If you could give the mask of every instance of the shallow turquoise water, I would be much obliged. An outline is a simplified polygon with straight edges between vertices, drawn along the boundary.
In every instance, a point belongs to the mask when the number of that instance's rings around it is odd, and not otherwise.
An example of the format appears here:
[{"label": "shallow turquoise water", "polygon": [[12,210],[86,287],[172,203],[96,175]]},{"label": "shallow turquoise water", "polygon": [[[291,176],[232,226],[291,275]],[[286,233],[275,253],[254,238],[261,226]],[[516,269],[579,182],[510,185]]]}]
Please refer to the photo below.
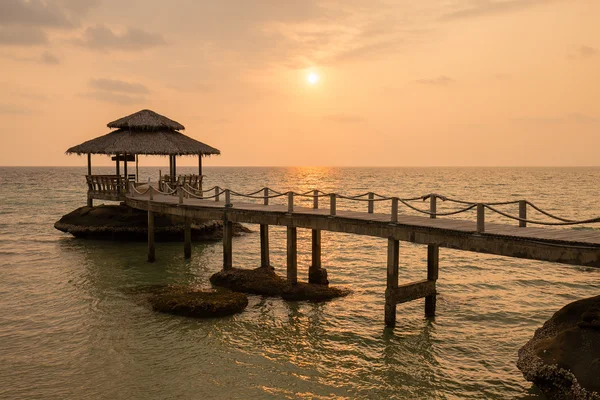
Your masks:
[{"label": "shallow turquoise water", "polygon": [[[194,244],[192,260],[185,261],[181,243],[157,244],[157,263],[145,263],[146,243],[121,243],[77,240],[54,229],[52,224],[68,211],[85,204],[84,168],[0,168],[0,393],[0,398],[28,399],[323,398],[474,399],[543,398],[515,368],[517,351],[541,324],[567,302],[599,294],[600,271],[590,269],[441,249],[437,317],[433,321],[423,318],[423,300],[398,306],[398,327],[392,331],[383,327],[383,296],[385,288],[386,240],[323,232],[323,262],[334,285],[350,286],[355,292],[350,297],[323,304],[297,303],[252,296],[246,312],[229,318],[202,321],[153,313],[132,291],[140,285],[163,283],[196,283],[208,286],[208,276],[221,268],[221,243]],[[207,187],[218,185],[251,192],[265,185],[281,190],[306,191],[316,187],[351,194],[374,190],[382,194],[408,196],[434,192],[471,200],[528,199],[557,214],[580,219],[600,215],[597,190],[600,168],[388,168],[206,168]],[[424,278],[426,247],[401,242],[401,283]],[[234,266],[252,268],[258,266],[260,258],[257,226],[252,233],[234,240]],[[272,231],[272,263],[283,275],[285,262],[285,229],[274,227]],[[299,274],[305,278],[310,255],[310,232],[299,230]],[[141,176],[158,176],[158,168],[141,168]],[[365,206],[339,202],[338,209]],[[97,168],[94,172],[112,173],[112,169]]]}]

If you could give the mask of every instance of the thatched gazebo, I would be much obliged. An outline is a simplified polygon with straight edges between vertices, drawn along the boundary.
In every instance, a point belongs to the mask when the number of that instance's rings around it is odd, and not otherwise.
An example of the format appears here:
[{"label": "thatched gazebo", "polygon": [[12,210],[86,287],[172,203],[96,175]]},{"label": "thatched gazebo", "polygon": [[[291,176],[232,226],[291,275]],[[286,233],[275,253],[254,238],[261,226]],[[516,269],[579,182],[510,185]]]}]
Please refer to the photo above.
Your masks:
[{"label": "thatched gazebo", "polygon": [[[189,137],[178,131],[186,129],[182,124],[150,110],[143,110],[109,123],[106,126],[117,130],[67,149],[66,154],[88,155],[88,185],[96,181],[91,169],[91,154],[114,155],[113,159],[116,163],[116,175],[110,177],[117,187],[118,192],[128,187],[127,182],[132,179],[127,170],[127,161],[137,160],[137,155],[162,155],[169,156],[170,167],[169,178],[170,183],[177,181],[176,156],[198,156],[199,163],[198,175],[201,181],[202,173],[202,157],[221,154],[219,150]],[[92,196],[88,195],[88,205],[91,205],[91,198],[99,198],[113,200],[119,200],[120,195],[114,196]],[[124,176],[121,176],[120,167],[120,161],[123,161],[124,171]],[[104,181],[110,176],[102,175]],[[90,190],[95,192],[94,187],[90,186]]]}]

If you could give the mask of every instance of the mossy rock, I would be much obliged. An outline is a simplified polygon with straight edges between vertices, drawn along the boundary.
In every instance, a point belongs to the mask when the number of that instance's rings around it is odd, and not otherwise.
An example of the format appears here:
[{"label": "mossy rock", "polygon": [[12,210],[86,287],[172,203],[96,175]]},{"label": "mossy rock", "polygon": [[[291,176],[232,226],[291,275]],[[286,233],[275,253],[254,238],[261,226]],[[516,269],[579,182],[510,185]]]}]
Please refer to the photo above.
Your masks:
[{"label": "mossy rock", "polygon": [[281,293],[282,298],[289,301],[303,301],[322,302],[349,295],[351,292],[349,289],[343,288],[332,287],[320,284],[315,284],[299,282],[295,285],[287,285]]},{"label": "mossy rock", "polygon": [[600,296],[576,301],[567,305],[557,312],[539,329],[535,333],[532,339],[519,350],[519,357],[517,365],[526,379],[532,382],[542,390],[548,399],[579,399],[583,400],[600,399]]},{"label": "mossy rock", "polygon": [[[147,241],[148,223],[147,211],[135,209],[122,204],[120,205],[100,205],[93,207],[81,207],[65,215],[53,227],[63,232],[69,233],[78,238],[106,240],[131,241]],[[185,225],[183,217],[155,214],[155,240],[159,242],[176,241],[183,241]],[[192,239],[209,241],[223,239],[223,222],[218,220],[194,220],[191,227]],[[240,224],[234,223],[234,236],[251,231]]]},{"label": "mossy rock", "polygon": [[280,297],[286,300],[295,301],[312,301],[316,302],[332,300],[334,298],[347,296],[352,291],[342,288],[330,287],[326,285],[299,282],[295,285],[290,285],[286,279],[276,274],[272,268],[261,267],[259,268],[250,270],[233,268],[215,273],[210,278],[211,283],[216,286],[224,287],[236,292],[249,293],[267,296]]},{"label": "mossy rock", "polygon": [[245,294],[229,291],[201,290],[175,286],[169,286],[157,291],[149,296],[148,300],[154,310],[160,312],[183,316],[199,318],[210,318],[227,316],[242,312],[246,307],[248,303],[248,298]]}]

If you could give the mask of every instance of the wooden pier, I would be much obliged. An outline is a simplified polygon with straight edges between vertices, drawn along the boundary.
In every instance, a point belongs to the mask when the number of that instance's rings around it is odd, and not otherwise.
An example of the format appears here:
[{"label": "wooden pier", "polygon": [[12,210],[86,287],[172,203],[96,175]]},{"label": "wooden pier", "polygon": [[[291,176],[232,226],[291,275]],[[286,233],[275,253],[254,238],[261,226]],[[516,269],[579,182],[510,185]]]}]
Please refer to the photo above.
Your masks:
[{"label": "wooden pier", "polygon": [[[287,279],[291,285],[297,284],[297,229],[312,229],[312,261],[308,276],[317,276],[321,267],[321,230],[387,238],[387,286],[385,294],[385,325],[391,327],[396,323],[396,305],[425,297],[425,314],[432,317],[435,313],[440,248],[448,248],[489,254],[600,268],[600,229],[550,229],[537,226],[550,225],[566,226],[599,223],[600,217],[584,221],[573,221],[555,216],[524,200],[493,203],[474,203],[450,199],[434,194],[408,199],[389,197],[368,193],[358,196],[346,196],[314,190],[306,193],[278,192],[265,188],[250,194],[243,194],[216,187],[203,192],[182,185],[168,192],[161,192],[151,186],[143,190],[132,185],[124,199],[130,207],[148,211],[148,261],[154,261],[155,254],[152,218],[157,213],[185,217],[186,229],[184,248],[186,258],[191,255],[190,221],[194,219],[224,220],[223,257],[223,269],[233,268],[232,222],[260,224],[261,266],[269,266],[269,225],[287,226]],[[427,279],[399,285],[400,241],[427,245]],[[365,202],[364,212],[337,209],[337,199]],[[486,212],[499,214],[506,218],[514,220],[513,224],[485,223]],[[527,211],[530,207],[550,218],[551,222],[527,220]],[[477,211],[477,221],[443,218],[463,213],[471,210]],[[437,212],[439,200],[453,202],[460,208],[445,212]],[[498,206],[518,205],[518,216],[501,211]],[[400,204],[425,216],[404,215],[399,212]],[[294,204],[300,198],[312,198],[312,207],[301,207]],[[269,204],[269,200],[278,197],[286,197],[287,205]],[[425,200],[429,200],[429,207],[425,210],[412,205]],[[375,204],[378,209],[387,208],[388,213],[375,213]]]}]

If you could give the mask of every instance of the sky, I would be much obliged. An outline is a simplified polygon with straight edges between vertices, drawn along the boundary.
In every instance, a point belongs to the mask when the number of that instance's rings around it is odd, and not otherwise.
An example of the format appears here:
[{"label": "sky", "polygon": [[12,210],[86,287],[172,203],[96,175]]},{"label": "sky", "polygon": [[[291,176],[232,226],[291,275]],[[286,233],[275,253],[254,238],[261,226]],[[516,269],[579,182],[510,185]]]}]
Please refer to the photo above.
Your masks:
[{"label": "sky", "polygon": [[[0,0],[0,165],[61,166],[86,164],[85,157],[64,155],[67,148],[109,132],[106,123],[147,108],[174,119],[186,127],[185,134],[221,150],[222,155],[206,159],[204,166],[600,166],[600,0],[219,0]],[[168,158],[140,158],[140,165],[168,165]],[[94,165],[111,165],[108,156],[94,156]],[[182,158],[177,165],[197,165],[195,158]]]}]

